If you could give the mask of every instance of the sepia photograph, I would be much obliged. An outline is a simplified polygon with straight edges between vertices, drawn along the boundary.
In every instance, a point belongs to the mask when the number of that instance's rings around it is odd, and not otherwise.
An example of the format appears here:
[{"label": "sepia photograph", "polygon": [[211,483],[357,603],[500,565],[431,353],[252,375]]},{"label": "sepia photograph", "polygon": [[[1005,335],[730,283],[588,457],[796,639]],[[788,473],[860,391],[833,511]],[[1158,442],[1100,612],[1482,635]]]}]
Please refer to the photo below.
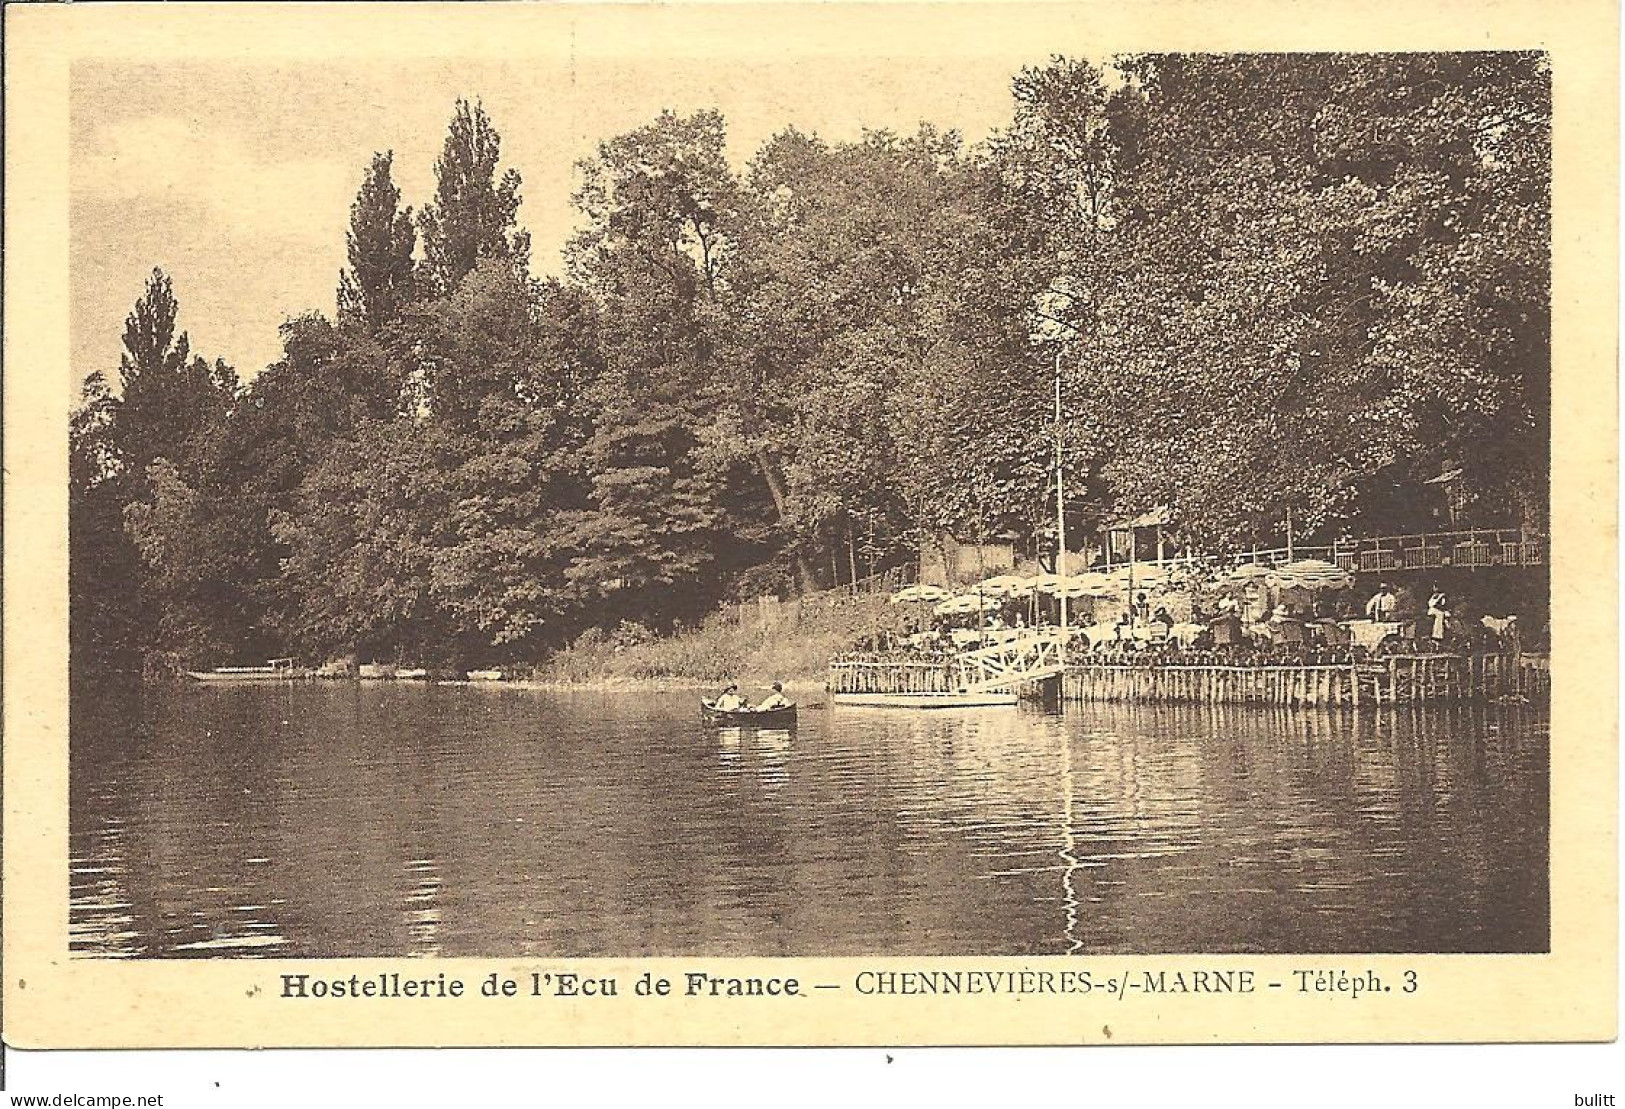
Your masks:
[{"label": "sepia photograph", "polygon": [[1038,956],[1211,953],[1542,953],[1550,950],[1552,66],[1542,52],[1056,52],[959,60],[864,57],[826,63],[812,97],[796,65],[602,59],[539,67],[489,60],[214,62],[81,58],[68,73],[69,338],[76,397],[69,436],[69,944],[74,958]]},{"label": "sepia photograph", "polygon": [[[3,904],[0,1089],[92,1092],[69,1066],[185,1047],[165,1073],[214,1099],[285,1092],[250,1064],[215,1071],[210,1048],[848,1048],[853,1067],[917,1083],[925,1048],[1153,1045],[1170,1096],[1224,1086],[1224,1067],[1180,1054],[1224,1045],[1576,1044],[1614,1041],[1618,1017],[1618,9],[1606,0],[1553,9],[1529,0],[1205,0],[724,4],[30,4],[5,6]],[[1466,1053],[1433,1069],[1512,1105],[1597,1097],[1602,1056],[1509,1069]],[[319,1051],[376,1097],[460,1097],[452,1073]],[[1299,1093],[1345,1063],[1234,1061]],[[1326,1109],[1413,1085],[1381,1065],[1382,1084],[1327,1092]],[[548,1068],[614,1075],[623,1057],[599,1050]],[[763,1056],[770,1083],[799,1085],[815,1063]],[[155,1098],[130,1072],[94,1092]],[[480,1052],[485,1079],[535,1062]],[[1139,1082],[1133,1051],[1091,1073]],[[957,1089],[950,1052],[923,1069]],[[671,1088],[702,1061],[671,1052]]]}]

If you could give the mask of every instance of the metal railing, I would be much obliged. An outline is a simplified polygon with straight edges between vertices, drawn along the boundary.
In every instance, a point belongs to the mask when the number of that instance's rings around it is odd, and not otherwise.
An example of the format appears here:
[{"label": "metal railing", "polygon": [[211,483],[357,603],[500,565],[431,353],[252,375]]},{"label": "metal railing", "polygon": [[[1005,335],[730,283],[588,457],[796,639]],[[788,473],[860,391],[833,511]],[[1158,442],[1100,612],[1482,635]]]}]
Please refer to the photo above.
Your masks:
[{"label": "metal railing", "polygon": [[960,652],[956,658],[962,689],[978,692],[1004,688],[1014,689],[1024,684],[1060,674],[1064,666],[1063,645],[1065,640],[1060,629],[1025,629],[1012,635],[1001,636],[998,642],[978,648]]}]

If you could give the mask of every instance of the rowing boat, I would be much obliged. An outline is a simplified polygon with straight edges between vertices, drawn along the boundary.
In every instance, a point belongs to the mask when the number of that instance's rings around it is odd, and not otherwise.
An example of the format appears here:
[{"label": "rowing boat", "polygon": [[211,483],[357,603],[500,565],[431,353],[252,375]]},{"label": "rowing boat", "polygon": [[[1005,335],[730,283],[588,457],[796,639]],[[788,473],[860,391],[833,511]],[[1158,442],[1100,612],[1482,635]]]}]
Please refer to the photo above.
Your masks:
[{"label": "rowing boat", "polygon": [[766,728],[787,728],[796,725],[797,713],[795,704],[768,709],[754,709],[724,710],[716,708],[713,700],[701,699],[702,718],[709,724],[731,727]]}]

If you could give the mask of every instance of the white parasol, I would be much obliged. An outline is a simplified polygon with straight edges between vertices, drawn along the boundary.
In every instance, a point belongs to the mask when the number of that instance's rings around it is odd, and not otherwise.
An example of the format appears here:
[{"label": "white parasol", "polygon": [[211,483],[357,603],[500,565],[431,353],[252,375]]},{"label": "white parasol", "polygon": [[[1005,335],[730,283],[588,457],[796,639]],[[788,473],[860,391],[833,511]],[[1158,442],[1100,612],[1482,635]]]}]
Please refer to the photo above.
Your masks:
[{"label": "white parasol", "polygon": [[998,599],[972,594],[963,594],[951,598],[938,604],[933,610],[934,615],[942,616],[978,613],[999,607]]},{"label": "white parasol", "polygon": [[904,603],[934,603],[942,601],[950,597],[950,592],[937,586],[927,585],[910,585],[890,596],[890,602],[895,604]]},{"label": "white parasol", "polygon": [[1234,583],[1242,583],[1266,579],[1271,573],[1270,569],[1259,563],[1252,562],[1239,565],[1230,570],[1225,576],[1226,581]]},{"label": "white parasol", "polygon": [[1353,575],[1347,570],[1325,560],[1307,559],[1288,563],[1278,568],[1268,576],[1268,583],[1277,588],[1301,588],[1311,590],[1351,588],[1353,584]]},{"label": "white parasol", "polygon": [[1128,588],[1132,580],[1133,589],[1154,588],[1169,581],[1170,571],[1156,564],[1139,565],[1132,564],[1116,568],[1107,576],[1116,589]]}]

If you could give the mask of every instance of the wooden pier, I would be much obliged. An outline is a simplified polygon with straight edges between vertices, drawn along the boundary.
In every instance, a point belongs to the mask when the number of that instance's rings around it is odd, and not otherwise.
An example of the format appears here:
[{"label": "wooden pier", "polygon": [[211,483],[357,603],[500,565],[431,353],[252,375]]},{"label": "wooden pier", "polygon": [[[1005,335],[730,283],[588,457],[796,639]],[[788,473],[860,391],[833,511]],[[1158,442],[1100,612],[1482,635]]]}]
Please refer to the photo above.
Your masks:
[{"label": "wooden pier", "polygon": [[1322,707],[1449,702],[1541,697],[1550,693],[1549,672],[1510,655],[1471,655],[1423,654],[1390,656],[1376,661],[1334,665],[1267,665],[1245,666],[1201,665],[1119,665],[1086,663],[1068,665],[1063,688],[1064,699],[1076,701],[1122,701],[1206,703]]},{"label": "wooden pier", "polygon": [[883,659],[841,659],[830,663],[827,685],[830,693],[861,694],[948,693],[958,689],[955,669],[949,661],[902,661]]},{"label": "wooden pier", "polygon": [[[1067,665],[1060,690],[1064,700],[1079,702],[1121,702],[1243,704],[1308,707],[1330,707],[1541,698],[1550,694],[1550,673],[1541,660],[1509,654],[1414,654],[1343,664],[1234,665],[1072,660]],[[834,693],[941,693],[963,688],[964,672],[952,660],[920,661],[880,658],[843,659],[830,664],[828,687]],[[1011,687],[1037,693],[1039,682],[1012,678]]]},{"label": "wooden pier", "polygon": [[[1355,666],[1240,666],[1198,665],[1193,666],[1082,664],[1068,667],[1062,692],[1065,700],[1085,702],[1104,701],[1167,703],[1260,704],[1313,706],[1356,705],[1361,700],[1362,682]],[[1369,684],[1364,691],[1369,700]]]}]

